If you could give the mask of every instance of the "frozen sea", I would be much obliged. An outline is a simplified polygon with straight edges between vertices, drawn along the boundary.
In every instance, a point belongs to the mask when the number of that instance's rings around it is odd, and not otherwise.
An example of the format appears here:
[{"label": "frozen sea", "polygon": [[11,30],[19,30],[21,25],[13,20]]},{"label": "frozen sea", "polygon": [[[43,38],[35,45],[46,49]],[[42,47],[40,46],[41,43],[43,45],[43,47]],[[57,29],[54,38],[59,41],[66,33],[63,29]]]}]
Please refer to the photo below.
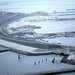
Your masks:
[{"label": "frozen sea", "polygon": [[[75,67],[74,65],[70,65],[61,63],[57,63],[53,64],[51,61],[55,56],[55,55],[38,56],[33,57],[35,56],[33,56],[29,57],[31,56],[24,56],[23,58],[23,55],[19,61],[18,58],[18,57],[16,53],[8,52],[4,52],[6,53],[0,53],[0,75],[5,75],[10,74],[8,75],[20,74],[36,72],[45,71],[49,71],[58,69],[69,68],[73,68]],[[55,9],[58,12],[65,12],[67,8],[68,9],[73,9],[75,8],[75,0],[0,0],[0,11],[14,12],[29,13],[39,11],[43,11],[47,12],[51,13],[49,12],[54,12]],[[31,22],[31,24],[35,24],[36,26],[40,26],[43,28],[36,30],[34,30],[38,33],[55,33],[69,31],[75,31],[75,21],[59,21],[61,22],[57,21],[43,21],[41,22]],[[48,42],[54,42],[61,43],[61,44],[74,46],[75,44],[75,37],[67,38],[62,37],[60,38],[50,39],[46,39],[50,41]],[[61,60],[62,57],[58,56],[56,56],[56,61],[57,59],[58,61]],[[39,59],[41,62],[43,58],[44,62],[42,64],[42,61],[39,65],[38,63]],[[35,60],[37,63],[37,65],[34,65]],[[46,62],[45,60],[47,57],[48,61]],[[71,10],[73,11],[75,10]],[[67,75],[69,75],[68,73]]]}]

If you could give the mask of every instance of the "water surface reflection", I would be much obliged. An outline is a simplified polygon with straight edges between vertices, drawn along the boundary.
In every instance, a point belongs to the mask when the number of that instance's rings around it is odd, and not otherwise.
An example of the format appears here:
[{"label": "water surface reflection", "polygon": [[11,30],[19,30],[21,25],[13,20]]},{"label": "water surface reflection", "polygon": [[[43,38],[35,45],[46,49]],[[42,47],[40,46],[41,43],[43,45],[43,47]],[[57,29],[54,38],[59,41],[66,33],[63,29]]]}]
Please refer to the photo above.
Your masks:
[{"label": "water surface reflection", "polygon": [[[8,75],[21,74],[25,74],[37,72],[50,71],[63,69],[66,68],[64,69],[69,68],[74,68],[75,66],[73,65],[71,65],[60,63],[60,59],[61,61],[62,57],[58,55],[57,56],[55,55],[50,55],[36,56],[32,56],[20,55],[20,59],[18,59],[18,54],[10,52],[3,52],[5,53],[0,53],[0,75],[5,75],[10,74]],[[54,63],[51,61],[54,59],[55,57],[55,59]]]}]

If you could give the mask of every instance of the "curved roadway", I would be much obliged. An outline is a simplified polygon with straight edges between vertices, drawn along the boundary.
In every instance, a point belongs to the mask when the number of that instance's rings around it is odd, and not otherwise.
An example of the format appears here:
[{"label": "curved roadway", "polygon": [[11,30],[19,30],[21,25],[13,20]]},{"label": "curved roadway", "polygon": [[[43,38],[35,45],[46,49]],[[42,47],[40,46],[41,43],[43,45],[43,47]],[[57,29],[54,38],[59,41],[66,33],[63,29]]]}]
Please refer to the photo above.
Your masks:
[{"label": "curved roadway", "polygon": [[[0,39],[2,39],[4,41],[11,42],[15,44],[16,44],[16,43],[24,46],[24,45],[33,47],[38,48],[42,48],[46,49],[55,48],[59,47],[59,46],[53,43],[39,42],[32,41],[28,41],[20,39],[14,38],[5,33],[4,29],[3,29],[6,25],[15,20],[19,18],[21,18],[25,16],[21,16],[17,14],[14,15],[8,18],[6,18],[6,23],[2,22],[4,23],[0,26]],[[10,19],[10,20],[9,21],[9,19]],[[10,45],[10,47],[11,47],[11,46]]]}]

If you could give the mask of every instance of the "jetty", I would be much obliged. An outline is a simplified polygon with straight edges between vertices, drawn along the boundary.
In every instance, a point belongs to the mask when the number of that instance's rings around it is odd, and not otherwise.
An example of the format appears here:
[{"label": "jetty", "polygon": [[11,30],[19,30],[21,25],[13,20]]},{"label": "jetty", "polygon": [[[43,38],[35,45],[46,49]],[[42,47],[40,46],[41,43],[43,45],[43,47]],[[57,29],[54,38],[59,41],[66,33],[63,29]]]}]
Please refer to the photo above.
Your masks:
[{"label": "jetty", "polygon": [[0,45],[0,52],[3,52],[10,51],[10,48]]},{"label": "jetty", "polygon": [[[34,41],[30,42],[26,42],[30,45],[29,46],[16,43],[7,41],[5,40],[0,39],[0,45],[2,45],[0,49],[0,53],[1,52],[9,51],[14,52],[25,55],[33,55],[31,56],[36,55],[45,55],[54,53],[61,54],[63,51],[63,55],[65,53],[66,55],[66,52],[64,51],[74,51],[75,53],[75,47],[71,46],[62,45],[58,43],[51,43],[41,42],[43,43],[39,42],[32,42]],[[70,53],[70,52],[67,54],[69,55]],[[59,49],[60,52],[58,52]],[[25,44],[26,44],[26,43],[25,42]],[[32,44],[33,44],[33,45],[32,46]],[[44,46],[44,47],[43,48],[43,46]],[[62,52],[61,53],[61,51],[62,51]]]}]

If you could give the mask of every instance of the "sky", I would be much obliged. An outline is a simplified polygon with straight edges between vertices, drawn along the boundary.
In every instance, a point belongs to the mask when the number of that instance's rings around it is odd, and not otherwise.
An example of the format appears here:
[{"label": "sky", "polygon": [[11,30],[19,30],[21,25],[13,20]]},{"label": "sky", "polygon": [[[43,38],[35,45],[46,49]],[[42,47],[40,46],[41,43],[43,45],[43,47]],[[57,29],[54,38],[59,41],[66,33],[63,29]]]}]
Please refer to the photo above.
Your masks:
[{"label": "sky", "polygon": [[[20,12],[31,12],[40,11],[44,11],[51,12],[55,10],[60,11],[65,11],[65,9],[69,9],[73,8],[74,10],[75,6],[75,0],[0,0],[0,9],[7,11],[11,11]],[[11,9],[12,8],[14,9]],[[8,10],[9,9],[11,10]]]}]

